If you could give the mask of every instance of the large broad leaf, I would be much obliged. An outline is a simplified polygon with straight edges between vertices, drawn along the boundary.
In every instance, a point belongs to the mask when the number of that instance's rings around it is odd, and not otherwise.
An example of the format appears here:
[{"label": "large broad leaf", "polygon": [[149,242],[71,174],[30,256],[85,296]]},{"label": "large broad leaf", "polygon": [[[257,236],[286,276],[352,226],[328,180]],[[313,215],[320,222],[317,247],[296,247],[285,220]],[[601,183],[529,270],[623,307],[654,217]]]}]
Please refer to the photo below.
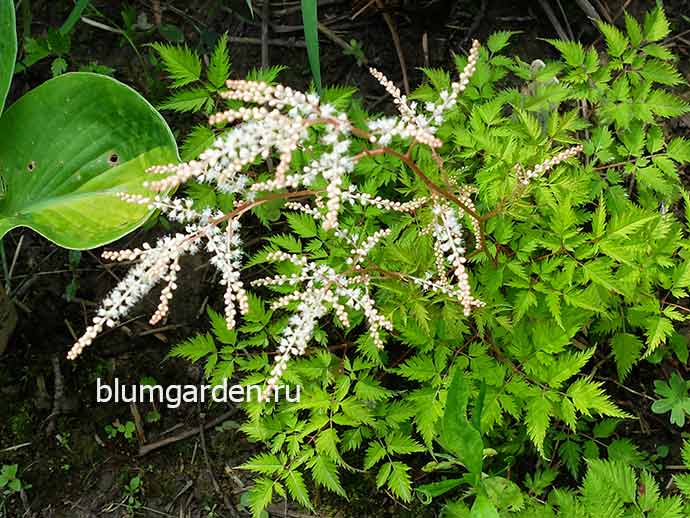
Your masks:
[{"label": "large broad leaf", "polygon": [[95,247],[115,240],[142,224],[150,214],[146,207],[121,201],[113,193],[122,192],[147,194],[142,185],[146,178],[145,169],[152,165],[177,161],[178,155],[174,137],[160,114],[144,99],[132,89],[109,77],[87,73],[70,73],[51,80],[28,93],[11,106],[0,119],[0,174],[5,182],[4,198],[0,202],[0,237],[16,226],[28,226],[59,245],[67,248],[82,249]]},{"label": "large broad leaf", "polygon": [[452,453],[456,455],[473,476],[476,483],[480,481],[483,463],[483,442],[480,431],[467,419],[467,410],[470,394],[470,386],[464,374],[460,369],[456,369],[452,377],[448,390],[440,438],[442,445]]},{"label": "large broad leaf", "polygon": [[15,15],[14,6],[12,0],[0,0],[0,115],[2,113],[5,100],[8,93],[14,70],[15,61],[17,52],[17,43],[15,25]]}]

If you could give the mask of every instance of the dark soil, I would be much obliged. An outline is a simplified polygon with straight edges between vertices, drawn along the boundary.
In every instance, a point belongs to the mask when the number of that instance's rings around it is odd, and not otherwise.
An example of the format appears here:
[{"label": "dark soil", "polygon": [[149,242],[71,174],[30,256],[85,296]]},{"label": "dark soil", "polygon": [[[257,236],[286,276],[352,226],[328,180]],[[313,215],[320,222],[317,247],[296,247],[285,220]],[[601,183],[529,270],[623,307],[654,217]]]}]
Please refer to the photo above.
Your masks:
[{"label": "dark soil", "polygon": [[[32,486],[12,501],[7,516],[83,518],[101,516],[128,516],[125,487],[133,477],[140,476],[144,484],[137,515],[186,517],[229,516],[212,480],[209,465],[223,493],[236,505],[244,488],[252,483],[244,472],[232,469],[252,454],[253,448],[236,429],[239,424],[232,419],[205,432],[208,465],[198,434],[139,458],[137,436],[131,440],[107,438],[105,425],[134,420],[126,404],[96,404],[95,378],[133,383],[148,375],[160,383],[198,383],[203,373],[188,363],[164,360],[171,345],[205,328],[205,305],[220,308],[220,298],[207,265],[198,257],[185,263],[178,292],[167,324],[152,330],[145,317],[155,308],[156,297],[152,295],[127,323],[102,336],[77,363],[67,363],[65,353],[83,329],[95,306],[125,270],[100,261],[100,250],[82,253],[78,266],[70,268],[69,254],[30,231],[18,228],[4,239],[5,256],[10,264],[16,253],[16,265],[8,282],[20,318],[8,348],[0,360],[0,464],[19,464],[21,480]],[[497,29],[522,31],[513,50],[527,60],[551,55],[550,47],[536,38],[558,36],[536,1],[468,1],[435,3],[439,8],[425,10],[418,1],[386,2],[399,32],[412,86],[423,80],[419,67],[425,66],[422,36],[427,32],[430,66],[451,67],[453,53],[463,52],[472,38],[484,39]],[[81,22],[77,25],[67,59],[71,70],[92,62],[114,68],[114,76],[134,87],[155,103],[166,95],[161,73],[152,63],[147,43],[162,39],[158,30],[136,34],[132,46],[116,33]],[[130,1],[136,16],[145,14],[149,23],[178,26],[190,47],[208,48],[218,35],[226,31],[234,38],[260,38],[262,24],[247,11],[245,0],[161,1]],[[345,41],[358,40],[369,63],[399,82],[401,70],[390,33],[379,12],[370,8],[352,20],[353,15],[366,1],[326,1],[320,9],[320,21]],[[311,80],[305,49],[294,45],[303,42],[297,1],[271,1],[271,37],[284,46],[270,46],[269,64],[288,65],[282,81],[295,87],[306,88]],[[323,35],[320,40],[323,84],[357,85],[370,108],[385,110],[385,93],[356,60]],[[435,516],[438,511],[415,503],[405,509],[383,493],[373,493],[373,485],[354,480],[350,486],[359,488],[347,506],[325,497],[318,514],[325,516]],[[660,444],[679,444],[680,437],[669,429],[666,420],[648,412],[649,400],[621,388],[616,395],[619,404],[641,418],[624,432],[652,451]],[[145,425],[146,441],[152,443],[199,426],[202,411],[210,418],[229,410],[185,405],[177,409],[160,408],[160,421]],[[67,0],[35,0],[30,3],[32,36],[37,36],[63,23],[74,3]],[[231,46],[234,77],[243,77],[248,70],[261,64],[261,45],[234,42]],[[15,76],[9,103],[50,77],[50,58]],[[575,2],[562,2],[572,35],[586,42],[593,42],[597,32]],[[124,2],[96,0],[92,3],[111,27],[123,27]],[[676,34],[689,28],[682,0],[666,3]],[[54,357],[64,379],[64,412],[54,416]],[[653,1],[603,1],[615,17],[624,2],[634,15],[652,6]],[[161,232],[155,228],[136,232],[111,246],[121,248],[153,238]],[[200,118],[165,115],[178,136],[183,136]],[[658,372],[643,373],[629,386],[641,394],[653,394],[652,383]],[[681,37],[673,40],[685,71],[690,67],[687,58],[690,42]],[[301,516],[295,507],[271,509],[281,516]],[[600,375],[615,377],[610,365],[603,366]],[[76,282],[76,293],[71,297],[67,286]],[[19,9],[18,27],[26,23]],[[142,416],[154,408],[139,407]],[[255,3],[255,13],[262,13],[261,3]],[[557,0],[548,1],[559,13]]]}]

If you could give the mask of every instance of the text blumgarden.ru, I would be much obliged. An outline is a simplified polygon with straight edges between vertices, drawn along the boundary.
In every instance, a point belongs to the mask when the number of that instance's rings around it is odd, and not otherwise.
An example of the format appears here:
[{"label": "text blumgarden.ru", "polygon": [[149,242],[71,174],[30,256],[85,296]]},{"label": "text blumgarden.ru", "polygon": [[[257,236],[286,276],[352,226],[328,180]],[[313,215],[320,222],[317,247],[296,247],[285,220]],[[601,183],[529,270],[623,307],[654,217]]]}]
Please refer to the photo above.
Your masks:
[{"label": "text blumgarden.ru", "polygon": [[[96,379],[96,402],[101,403],[163,403],[169,408],[177,408],[183,403],[194,403],[210,401],[221,403],[240,403],[260,400],[263,390],[260,385],[228,385],[227,378],[222,384],[214,385],[169,385],[164,387],[160,385],[121,384],[119,378],[115,378],[112,385],[103,383],[100,378]],[[301,386],[279,385],[269,398],[277,402],[281,399],[291,402],[299,402],[301,393]]]}]

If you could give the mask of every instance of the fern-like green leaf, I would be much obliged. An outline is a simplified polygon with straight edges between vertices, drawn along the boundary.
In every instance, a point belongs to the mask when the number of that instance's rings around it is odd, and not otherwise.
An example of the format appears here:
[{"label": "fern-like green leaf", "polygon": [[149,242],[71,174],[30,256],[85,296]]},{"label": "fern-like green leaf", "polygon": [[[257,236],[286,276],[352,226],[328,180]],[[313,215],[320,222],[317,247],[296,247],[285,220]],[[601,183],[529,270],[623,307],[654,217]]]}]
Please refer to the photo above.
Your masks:
[{"label": "fern-like green leaf", "polygon": [[611,347],[614,354],[619,379],[623,381],[631,370],[633,365],[641,358],[643,345],[640,339],[632,334],[624,333],[619,333],[612,338]]},{"label": "fern-like green leaf", "polygon": [[320,485],[341,496],[347,498],[347,494],[343,488],[338,476],[336,464],[330,459],[321,455],[316,455],[311,463],[311,471],[312,477],[316,484]]},{"label": "fern-like green leaf", "polygon": [[227,321],[225,317],[208,306],[207,309],[207,313],[211,322],[213,334],[218,341],[226,345],[235,345],[237,341],[237,331],[234,329],[228,329]]},{"label": "fern-like green leaf", "polygon": [[343,462],[339,452],[338,447],[340,440],[336,429],[332,427],[324,430],[317,435],[315,443],[316,449],[318,453],[325,456],[331,460],[339,464]]},{"label": "fern-like green leaf", "polygon": [[286,218],[290,226],[296,234],[303,238],[308,238],[315,237],[318,232],[316,222],[312,216],[299,212],[291,212],[286,214]]},{"label": "fern-like green leaf", "polygon": [[196,362],[208,355],[217,353],[216,346],[212,336],[208,333],[204,334],[201,334],[189,339],[184,342],[173,347],[171,351],[168,353],[168,357],[183,358],[191,362]]},{"label": "fern-like green leaf", "polygon": [[389,453],[401,455],[425,451],[424,447],[412,438],[399,432],[387,436],[386,441],[387,449]]},{"label": "fern-like green leaf", "polygon": [[571,398],[576,410],[587,416],[591,416],[592,412],[602,415],[625,418],[629,415],[617,408],[611,401],[602,388],[603,382],[594,382],[584,378],[580,378],[571,384],[567,391],[567,395]]},{"label": "fern-like green leaf", "polygon": [[647,337],[647,351],[644,356],[647,356],[653,352],[659,345],[666,342],[666,339],[675,331],[672,323],[668,318],[661,316],[656,316],[647,320],[645,324],[645,333]]},{"label": "fern-like green leaf", "polygon": [[605,22],[599,21],[597,24],[605,39],[607,44],[608,53],[612,56],[619,57],[624,53],[628,46],[629,42],[627,37],[616,27]]},{"label": "fern-like green leaf", "polygon": [[387,485],[393,494],[399,498],[404,502],[410,502],[412,498],[411,481],[408,471],[410,469],[408,465],[398,461],[395,461],[391,463],[390,462],[391,468],[390,476],[388,478]]},{"label": "fern-like green leaf", "polygon": [[486,42],[487,48],[493,53],[499,52],[509,44],[509,41],[512,36],[519,33],[519,31],[499,31],[491,34],[488,38]]},{"label": "fern-like green leaf", "polygon": [[176,88],[184,86],[199,80],[201,72],[201,62],[198,56],[186,46],[176,46],[160,43],[154,43],[150,45],[156,51],[163,61],[163,65],[173,83],[171,87]]},{"label": "fern-like green leaf", "polygon": [[285,479],[285,483],[289,492],[293,499],[308,509],[313,510],[313,507],[309,499],[309,494],[305,484],[303,476],[301,472],[295,469],[291,469],[288,473]]},{"label": "fern-like green leaf", "polygon": [[666,37],[670,31],[670,26],[662,5],[658,3],[656,7],[646,14],[644,21],[644,38],[649,41],[658,41]]},{"label": "fern-like green leaf", "polygon": [[384,458],[386,454],[386,449],[378,441],[370,443],[368,447],[365,454],[364,463],[363,467],[366,470],[370,469],[383,458]]},{"label": "fern-like green leaf", "polygon": [[273,498],[273,493],[277,483],[270,479],[262,477],[255,480],[254,487],[248,491],[248,502],[251,509],[253,518],[260,518],[264,510],[271,502]]},{"label": "fern-like green leaf", "polygon": [[239,468],[267,475],[281,472],[284,468],[284,463],[280,461],[276,455],[264,452],[256,455],[246,462],[239,466]]},{"label": "fern-like green leaf", "polygon": [[584,64],[585,58],[585,51],[583,46],[579,42],[548,39],[546,41],[559,50],[562,55],[564,60],[572,67],[578,67]]},{"label": "fern-like green leaf", "polygon": [[675,117],[680,116],[690,111],[690,104],[678,97],[668,92],[656,89],[652,91],[645,104],[654,114],[664,118],[669,117]]},{"label": "fern-like green leaf", "polygon": [[264,82],[269,84],[273,84],[277,79],[280,73],[289,67],[282,65],[277,65],[266,68],[255,68],[251,69],[247,75],[246,79],[249,81],[255,81]]},{"label": "fern-like green leaf", "polygon": [[187,136],[180,147],[180,154],[183,161],[189,161],[198,158],[199,155],[212,144],[215,139],[215,133],[209,128],[207,126],[197,125],[192,130]]},{"label": "fern-like green leaf", "polygon": [[553,412],[553,404],[544,396],[537,396],[528,401],[526,408],[525,421],[527,428],[528,435],[541,455],[545,457],[544,446],[544,441],[546,434]]},{"label": "fern-like green leaf", "polygon": [[207,71],[207,77],[210,83],[217,89],[224,87],[225,83],[229,77],[230,71],[230,58],[228,48],[228,34],[224,33],[218,40],[210,59]]},{"label": "fern-like green leaf", "polygon": [[686,83],[682,76],[673,65],[665,61],[654,59],[648,59],[640,71],[641,75],[650,82],[654,82],[670,86]]},{"label": "fern-like green leaf", "polygon": [[213,100],[209,95],[207,89],[200,87],[184,90],[174,93],[157,107],[162,110],[170,110],[178,112],[198,112],[213,105]]}]

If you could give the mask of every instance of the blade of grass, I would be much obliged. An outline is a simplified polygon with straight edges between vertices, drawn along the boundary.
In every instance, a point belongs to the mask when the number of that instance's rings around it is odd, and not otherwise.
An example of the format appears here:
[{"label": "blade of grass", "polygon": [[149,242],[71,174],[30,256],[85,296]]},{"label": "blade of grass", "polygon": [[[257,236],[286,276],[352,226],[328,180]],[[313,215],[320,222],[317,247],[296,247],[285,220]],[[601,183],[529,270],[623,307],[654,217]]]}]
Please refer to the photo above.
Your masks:
[{"label": "blade of grass", "polygon": [[59,30],[60,33],[64,35],[68,34],[72,30],[74,26],[79,20],[83,12],[89,4],[91,0],[78,0],[66,20],[62,25]]},{"label": "blade of grass", "polygon": [[320,94],[322,90],[319,52],[318,31],[317,0],[301,0],[303,24],[308,57],[311,71],[317,90]]}]

